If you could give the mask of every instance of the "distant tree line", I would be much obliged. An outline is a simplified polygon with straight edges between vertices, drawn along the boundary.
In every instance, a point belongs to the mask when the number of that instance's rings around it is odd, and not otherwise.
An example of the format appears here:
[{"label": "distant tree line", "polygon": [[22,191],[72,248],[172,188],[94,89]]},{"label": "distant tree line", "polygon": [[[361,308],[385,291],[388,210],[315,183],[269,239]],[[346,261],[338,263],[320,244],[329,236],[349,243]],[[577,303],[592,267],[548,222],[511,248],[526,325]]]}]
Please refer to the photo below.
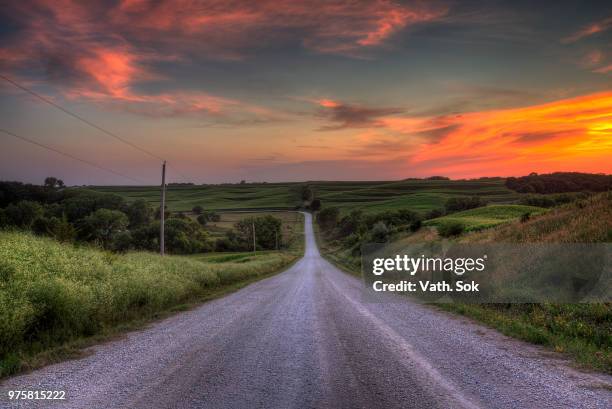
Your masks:
[{"label": "distant tree line", "polygon": [[508,188],[521,193],[537,193],[544,194],[574,192],[599,192],[612,190],[612,175],[571,172],[556,172],[558,173],[544,174],[540,175],[536,173],[517,178],[513,177],[507,178],[505,184]]},{"label": "distant tree line", "polygon": [[[32,231],[36,234],[49,236],[64,242],[88,242],[109,250],[121,252],[133,249],[159,251],[160,209],[141,199],[128,203],[119,195],[78,188],[65,188],[63,182],[55,178],[47,178],[43,186],[13,182],[0,182],[0,228],[13,228]],[[219,215],[197,206],[193,210],[197,216],[195,220],[181,213],[172,214],[165,209],[165,246],[168,253],[185,254],[212,251],[252,250],[252,233],[246,232],[254,220],[239,221],[225,237],[218,239],[211,237],[204,227],[207,223],[219,221]],[[254,218],[256,228],[258,249],[275,249],[282,241],[279,219],[270,216]]]}]

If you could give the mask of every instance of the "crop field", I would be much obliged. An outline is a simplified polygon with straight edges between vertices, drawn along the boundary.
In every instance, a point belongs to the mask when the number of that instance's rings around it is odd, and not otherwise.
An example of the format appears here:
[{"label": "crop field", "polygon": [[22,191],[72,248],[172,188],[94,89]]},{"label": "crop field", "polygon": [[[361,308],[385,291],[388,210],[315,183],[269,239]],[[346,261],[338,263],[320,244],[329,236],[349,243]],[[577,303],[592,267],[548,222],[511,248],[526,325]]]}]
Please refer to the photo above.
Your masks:
[{"label": "crop field", "polygon": [[[190,211],[194,206],[199,205],[208,210],[273,209],[293,209],[296,204],[296,194],[292,192],[290,188],[291,184],[271,184],[260,184],[207,185],[171,185],[167,186],[166,203],[169,211]],[[160,191],[160,186],[110,186],[106,187],[93,187],[94,190],[118,194],[129,201],[144,199],[155,207],[159,207]]]},{"label": "crop field", "polygon": [[[300,193],[301,187],[306,184],[314,191],[315,197],[321,200],[323,206],[337,206],[345,213],[353,209],[360,209],[367,213],[374,213],[387,210],[406,209],[422,212],[443,207],[446,200],[452,197],[469,196],[480,196],[490,203],[513,203],[520,195],[506,188],[502,178],[487,178],[475,180],[415,180],[360,182],[316,182],[275,184],[271,183],[251,184],[213,185],[199,186],[193,185],[169,186],[167,190],[167,203],[169,211],[189,211],[197,204],[208,210],[236,210],[269,209],[286,210],[293,209],[301,204]],[[119,194],[129,201],[142,198],[157,206],[159,202],[159,187],[117,186],[91,187],[95,190]]]},{"label": "crop field", "polygon": [[439,226],[450,223],[461,223],[464,227],[466,231],[474,231],[489,228],[518,218],[525,214],[532,216],[538,215],[547,211],[547,209],[533,206],[517,205],[491,205],[483,207],[476,208],[425,221],[425,225],[434,226]]},{"label": "crop field", "polygon": [[236,223],[243,219],[253,217],[259,217],[269,215],[282,220],[281,230],[283,238],[283,242],[291,242],[303,235],[303,217],[298,211],[224,211],[216,213],[220,216],[219,222],[210,222],[204,227],[214,236],[219,236],[224,234],[229,230],[233,228]]}]

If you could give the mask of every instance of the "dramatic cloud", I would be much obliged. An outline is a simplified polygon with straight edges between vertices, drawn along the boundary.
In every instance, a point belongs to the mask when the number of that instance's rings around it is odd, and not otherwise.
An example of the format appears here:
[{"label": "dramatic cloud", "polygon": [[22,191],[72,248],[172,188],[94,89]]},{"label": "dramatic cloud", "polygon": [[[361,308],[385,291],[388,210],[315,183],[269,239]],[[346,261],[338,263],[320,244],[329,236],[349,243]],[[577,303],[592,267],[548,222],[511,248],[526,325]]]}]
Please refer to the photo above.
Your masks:
[{"label": "dramatic cloud", "polygon": [[[604,92],[521,108],[470,112],[464,114],[426,117],[390,116],[378,115],[365,121],[372,129],[354,136],[349,149],[336,147],[348,157],[357,157],[367,160],[381,161],[402,158],[407,175],[424,175],[437,169],[455,177],[472,177],[484,174],[513,175],[525,173],[526,169],[540,171],[551,171],[563,169],[580,169],[594,171],[612,171],[609,158],[612,153],[612,92]],[[331,110],[337,109],[345,105],[329,100],[321,100],[320,104]]]},{"label": "dramatic cloud", "polygon": [[384,125],[379,118],[403,112],[397,108],[375,108],[356,105],[325,99],[315,101],[320,105],[321,109],[318,113],[320,117],[324,118],[333,123],[333,125],[325,126],[319,129],[324,131],[352,128],[365,128],[380,127]]},{"label": "dramatic cloud", "polygon": [[[59,86],[64,95],[73,98],[85,98],[131,112],[155,116],[194,114],[232,115],[242,109],[241,116],[234,121],[254,123],[273,119],[268,110],[210,94],[203,90],[182,90],[173,83],[177,78],[166,78],[157,67],[160,63],[171,60],[180,65],[195,58],[242,59],[257,49],[298,42],[313,52],[356,55],[357,51],[378,46],[397,32],[411,25],[438,19],[447,12],[443,6],[416,2],[412,5],[403,5],[386,0],[358,3],[341,0],[317,0],[302,2],[283,0],[240,1],[227,2],[212,0],[183,0],[171,1],[123,0],[110,6],[104,1],[82,2],[71,0],[32,0],[10,4],[5,11],[17,24],[5,46],[0,48],[0,68],[15,72],[45,72],[47,78]],[[353,112],[349,106],[345,112],[338,112],[338,118],[348,124],[365,125],[371,118],[359,122],[359,115],[372,118],[379,113],[366,111]],[[161,83],[168,91],[155,93],[145,92],[142,85]]]},{"label": "dramatic cloud", "polygon": [[612,15],[602,20],[595,22],[584,27],[578,31],[574,33],[569,36],[562,39],[562,43],[572,43],[580,40],[584,38],[592,36],[606,31],[612,28]]},{"label": "dramatic cloud", "polygon": [[380,45],[398,31],[415,24],[439,19],[447,13],[447,7],[439,4],[420,2],[401,4],[388,0],[358,2],[342,0],[312,0],[308,1],[278,0],[239,1],[227,2],[212,0],[147,1],[129,0],[121,3],[111,14],[113,22],[126,24],[134,35],[143,39],[158,37],[159,31],[169,35],[169,41],[180,45],[194,41],[209,53],[222,58],[239,58],[254,47],[258,48],[267,43],[300,41],[304,47],[318,52],[350,54],[361,48]]},{"label": "dramatic cloud", "polygon": [[[428,124],[439,123],[441,129],[445,129],[445,135],[435,143],[424,142],[411,158],[411,164],[418,167],[428,164],[447,164],[447,169],[455,175],[476,175],[488,166],[505,175],[524,173],[526,169],[553,170],[562,168],[573,169],[577,166],[610,171],[609,157],[612,153],[612,92],[603,92],[524,108],[467,113],[457,116],[429,119]],[[412,132],[420,132],[426,123],[413,121]],[[459,159],[467,157],[480,158],[468,164]],[[403,128],[403,132],[409,132],[411,128]],[[493,162],[487,164],[487,157]]]}]

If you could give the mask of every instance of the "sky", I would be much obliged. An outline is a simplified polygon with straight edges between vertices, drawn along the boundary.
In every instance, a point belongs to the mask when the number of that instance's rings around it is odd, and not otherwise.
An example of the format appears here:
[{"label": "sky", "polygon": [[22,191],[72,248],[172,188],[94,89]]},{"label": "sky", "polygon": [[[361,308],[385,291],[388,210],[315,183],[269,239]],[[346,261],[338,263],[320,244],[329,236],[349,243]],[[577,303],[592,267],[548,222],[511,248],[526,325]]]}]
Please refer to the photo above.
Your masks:
[{"label": "sky", "polygon": [[74,113],[155,155],[151,156],[81,122],[0,79],[0,128],[115,171],[111,174],[0,132],[0,179],[38,183],[51,174],[70,184],[159,184],[160,158],[167,158],[169,182],[216,183],[245,181],[390,180],[437,175],[459,178],[524,175],[533,172],[576,171],[612,174],[612,3],[581,1],[503,1],[177,0],[117,0],[113,1],[13,0],[0,9],[0,73]]}]

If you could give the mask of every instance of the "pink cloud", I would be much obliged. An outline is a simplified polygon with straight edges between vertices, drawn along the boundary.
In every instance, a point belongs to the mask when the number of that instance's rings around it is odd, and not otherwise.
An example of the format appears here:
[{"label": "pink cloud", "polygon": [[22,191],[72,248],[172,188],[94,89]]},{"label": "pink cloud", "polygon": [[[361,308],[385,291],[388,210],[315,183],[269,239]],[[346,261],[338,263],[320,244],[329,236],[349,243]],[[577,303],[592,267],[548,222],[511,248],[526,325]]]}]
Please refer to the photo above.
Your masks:
[{"label": "pink cloud", "polygon": [[167,80],[156,70],[157,62],[171,60],[181,61],[196,57],[242,59],[256,48],[279,42],[298,41],[314,52],[353,55],[359,50],[379,46],[400,30],[414,24],[436,20],[446,14],[446,8],[430,3],[408,6],[386,0],[358,3],[341,0],[315,0],[304,2],[285,0],[271,0],[222,2],[215,0],[180,0],[172,1],[124,0],[110,7],[103,1],[81,2],[73,0],[31,0],[12,4],[9,11],[22,28],[0,51],[0,67],[10,72],[22,72],[27,68],[43,68],[50,80],[61,87],[61,93],[72,98],[86,98],[109,105],[114,102],[135,112],[158,113],[162,115],[204,113],[220,114],[226,107],[236,112],[240,107],[250,115],[269,115],[265,109],[203,92],[168,91],[153,95],[145,92],[138,85]]},{"label": "pink cloud", "polygon": [[562,39],[562,43],[572,43],[608,30],[608,29],[612,28],[612,16],[611,16],[604,19],[590,24],[586,26],[574,33]]}]

